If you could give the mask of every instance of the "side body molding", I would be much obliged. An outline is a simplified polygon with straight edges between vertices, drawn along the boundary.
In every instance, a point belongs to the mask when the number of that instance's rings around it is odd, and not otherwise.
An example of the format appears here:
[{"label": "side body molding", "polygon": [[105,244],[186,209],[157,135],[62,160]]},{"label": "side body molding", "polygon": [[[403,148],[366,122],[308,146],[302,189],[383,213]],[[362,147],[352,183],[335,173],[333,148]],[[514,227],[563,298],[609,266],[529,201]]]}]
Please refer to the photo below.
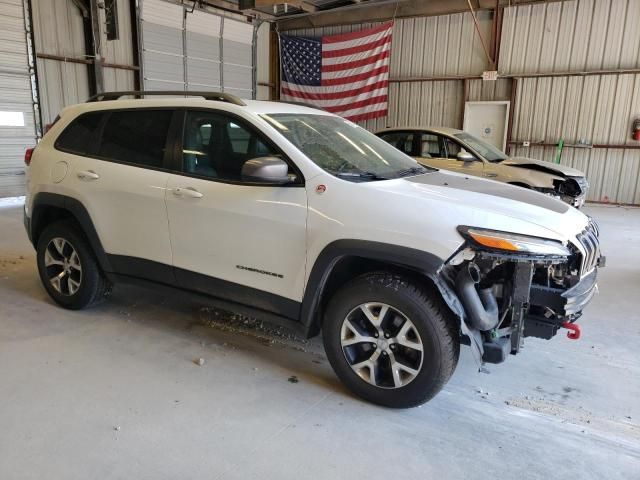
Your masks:
[{"label": "side body molding", "polygon": [[443,264],[444,260],[428,252],[411,248],[378,242],[363,240],[337,240],[327,245],[317,258],[313,266],[306,286],[301,308],[300,321],[310,337],[317,334],[321,326],[318,316],[320,304],[326,284],[335,268],[340,261],[348,257],[392,264],[413,270],[417,273],[429,276],[436,276],[438,271]]},{"label": "side body molding", "polygon": [[113,272],[113,269],[106,254],[95,228],[91,217],[82,203],[74,198],[59,194],[44,192],[39,192],[33,199],[31,216],[28,234],[34,246],[37,246],[37,240],[34,233],[39,231],[41,222],[45,219],[46,215],[47,207],[52,207],[68,211],[79,224],[86,236],[96,256],[100,266],[105,272]]}]

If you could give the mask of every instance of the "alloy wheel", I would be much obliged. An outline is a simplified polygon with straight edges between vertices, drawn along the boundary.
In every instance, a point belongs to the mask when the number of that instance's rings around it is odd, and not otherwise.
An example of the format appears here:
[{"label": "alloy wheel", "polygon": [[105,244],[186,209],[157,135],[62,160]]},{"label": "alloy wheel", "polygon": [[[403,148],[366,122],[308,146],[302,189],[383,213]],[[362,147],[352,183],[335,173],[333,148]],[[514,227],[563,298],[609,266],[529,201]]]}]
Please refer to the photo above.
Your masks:
[{"label": "alloy wheel", "polygon": [[387,304],[375,302],[361,304],[352,310],[343,321],[340,337],[343,354],[353,371],[365,381],[379,388],[400,388],[414,380],[421,370],[423,359],[423,343],[413,322],[404,314],[397,309]]},{"label": "alloy wheel", "polygon": [[79,256],[74,246],[68,241],[60,237],[55,237],[47,245],[44,255],[44,263],[47,277],[52,287],[59,293],[66,296],[71,296],[75,294],[80,287],[82,279],[82,268]]}]

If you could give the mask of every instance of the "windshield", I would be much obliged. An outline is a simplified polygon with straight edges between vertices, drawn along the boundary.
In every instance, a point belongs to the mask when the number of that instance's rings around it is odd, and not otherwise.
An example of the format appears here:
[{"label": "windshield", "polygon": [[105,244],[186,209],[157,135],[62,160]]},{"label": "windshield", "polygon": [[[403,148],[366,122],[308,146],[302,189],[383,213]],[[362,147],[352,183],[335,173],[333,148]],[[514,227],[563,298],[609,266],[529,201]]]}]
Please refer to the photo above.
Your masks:
[{"label": "windshield", "polygon": [[414,160],[366,130],[351,122],[340,117],[325,115],[288,113],[286,114],[267,114],[260,115],[266,120],[294,145],[315,163],[329,173],[344,179],[354,181],[369,181],[396,178],[424,173],[431,170],[420,165]]},{"label": "windshield", "polygon": [[499,162],[508,158],[506,154],[505,154],[496,147],[468,133],[460,133],[453,135],[458,139],[469,146],[473,150],[490,162]]}]

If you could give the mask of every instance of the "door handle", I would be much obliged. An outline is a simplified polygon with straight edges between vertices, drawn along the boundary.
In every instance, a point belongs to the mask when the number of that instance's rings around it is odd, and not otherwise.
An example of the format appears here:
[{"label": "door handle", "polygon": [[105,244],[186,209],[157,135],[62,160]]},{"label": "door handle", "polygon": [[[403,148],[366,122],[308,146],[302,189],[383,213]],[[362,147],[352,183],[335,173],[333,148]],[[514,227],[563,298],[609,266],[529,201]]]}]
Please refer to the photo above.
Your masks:
[{"label": "door handle", "polygon": [[485,173],[484,176],[486,177],[493,178],[499,176],[495,173]]},{"label": "door handle", "polygon": [[178,187],[173,189],[173,191],[174,195],[183,197],[196,198],[202,198],[203,194],[191,187]]},{"label": "door handle", "polygon": [[100,178],[98,174],[91,170],[86,170],[88,171],[81,171],[77,173],[78,178],[82,179],[83,180],[96,180]]}]

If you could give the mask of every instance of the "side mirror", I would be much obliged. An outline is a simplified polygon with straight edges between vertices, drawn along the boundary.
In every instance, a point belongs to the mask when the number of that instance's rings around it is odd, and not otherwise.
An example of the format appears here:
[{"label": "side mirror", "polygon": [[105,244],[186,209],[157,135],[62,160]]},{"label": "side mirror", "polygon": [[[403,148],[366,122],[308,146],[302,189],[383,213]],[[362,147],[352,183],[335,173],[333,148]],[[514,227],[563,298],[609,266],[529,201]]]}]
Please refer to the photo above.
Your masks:
[{"label": "side mirror", "polygon": [[457,156],[457,160],[460,161],[467,162],[476,161],[476,158],[470,153],[463,149],[462,149],[458,152]]},{"label": "side mirror", "polygon": [[246,161],[243,166],[241,172],[242,180],[252,182],[259,182],[273,184],[283,184],[290,183],[294,180],[288,174],[289,169],[288,164],[279,158],[275,157],[260,157]]}]

